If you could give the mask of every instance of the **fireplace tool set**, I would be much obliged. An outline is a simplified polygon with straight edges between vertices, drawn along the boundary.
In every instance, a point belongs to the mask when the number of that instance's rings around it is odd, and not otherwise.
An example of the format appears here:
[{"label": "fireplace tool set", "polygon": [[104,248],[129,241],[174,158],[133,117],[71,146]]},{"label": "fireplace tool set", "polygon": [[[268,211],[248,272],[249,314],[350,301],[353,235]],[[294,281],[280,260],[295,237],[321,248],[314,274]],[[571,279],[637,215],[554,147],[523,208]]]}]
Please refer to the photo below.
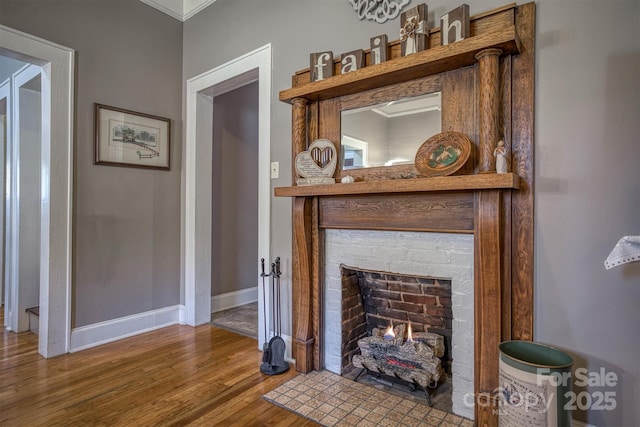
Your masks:
[{"label": "fireplace tool set", "polygon": [[[263,291],[263,308],[265,328],[265,338],[263,348],[263,356],[260,371],[267,375],[277,375],[289,371],[289,364],[284,359],[286,349],[286,345],[284,341],[281,337],[281,310],[280,287],[280,259],[278,256],[271,265],[271,269],[269,273],[265,273],[265,261],[263,257],[261,260],[261,272]],[[270,322],[267,322],[267,306],[266,287],[267,277],[271,277],[270,284]],[[268,339],[269,331],[273,331],[274,335],[269,341]]]}]

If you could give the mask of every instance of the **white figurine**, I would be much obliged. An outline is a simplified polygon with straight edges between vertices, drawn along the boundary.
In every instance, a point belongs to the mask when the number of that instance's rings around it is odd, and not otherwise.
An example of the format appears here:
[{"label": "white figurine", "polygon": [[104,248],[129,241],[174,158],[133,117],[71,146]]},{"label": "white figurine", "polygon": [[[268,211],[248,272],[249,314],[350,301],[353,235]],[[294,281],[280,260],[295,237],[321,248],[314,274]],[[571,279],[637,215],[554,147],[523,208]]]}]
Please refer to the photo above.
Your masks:
[{"label": "white figurine", "polygon": [[493,154],[496,159],[496,173],[507,173],[508,166],[507,164],[506,149],[504,141],[500,140],[497,144],[497,146],[494,150]]}]

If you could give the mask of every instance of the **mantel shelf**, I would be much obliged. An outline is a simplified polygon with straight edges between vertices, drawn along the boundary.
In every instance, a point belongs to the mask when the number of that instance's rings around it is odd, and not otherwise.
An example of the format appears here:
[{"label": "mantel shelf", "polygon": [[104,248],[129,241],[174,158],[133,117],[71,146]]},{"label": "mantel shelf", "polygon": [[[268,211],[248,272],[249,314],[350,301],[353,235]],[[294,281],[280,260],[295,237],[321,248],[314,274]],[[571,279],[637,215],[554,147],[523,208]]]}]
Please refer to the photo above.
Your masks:
[{"label": "mantel shelf", "polygon": [[439,46],[407,56],[389,60],[380,64],[368,66],[352,72],[338,75],[322,80],[308,83],[281,91],[279,97],[281,101],[290,102],[296,98],[303,98],[314,101],[329,99],[360,92],[364,89],[371,89],[412,80],[417,78],[440,73],[476,64],[476,54],[483,50],[491,48],[498,48],[502,50],[504,55],[515,54],[519,53],[519,44],[516,34],[515,25],[501,30],[479,35],[444,46]]},{"label": "mantel shelf", "polygon": [[492,173],[465,175],[425,178],[384,180],[372,181],[365,181],[346,184],[341,183],[325,185],[275,187],[275,197],[305,197],[324,196],[370,194],[424,192],[449,191],[468,191],[498,189],[519,189],[520,181],[518,175],[511,173],[500,174]]}]

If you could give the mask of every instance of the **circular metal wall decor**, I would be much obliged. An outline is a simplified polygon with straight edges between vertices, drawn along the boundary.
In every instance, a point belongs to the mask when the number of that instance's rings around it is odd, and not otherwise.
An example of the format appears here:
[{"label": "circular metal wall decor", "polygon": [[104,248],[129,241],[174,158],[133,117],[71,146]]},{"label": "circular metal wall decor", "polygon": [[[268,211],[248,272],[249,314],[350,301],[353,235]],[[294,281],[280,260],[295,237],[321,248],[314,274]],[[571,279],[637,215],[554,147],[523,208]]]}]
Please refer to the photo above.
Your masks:
[{"label": "circular metal wall decor", "polygon": [[360,20],[367,19],[381,23],[383,23],[390,19],[396,18],[407,4],[409,4],[410,0],[347,0],[352,6],[357,13]]},{"label": "circular metal wall decor", "polygon": [[452,174],[458,170],[465,164],[469,157],[471,150],[471,141],[467,136],[459,132],[451,131],[439,133],[431,137],[421,145],[416,154],[415,161],[415,166],[419,173],[427,177],[440,176],[444,176]]}]

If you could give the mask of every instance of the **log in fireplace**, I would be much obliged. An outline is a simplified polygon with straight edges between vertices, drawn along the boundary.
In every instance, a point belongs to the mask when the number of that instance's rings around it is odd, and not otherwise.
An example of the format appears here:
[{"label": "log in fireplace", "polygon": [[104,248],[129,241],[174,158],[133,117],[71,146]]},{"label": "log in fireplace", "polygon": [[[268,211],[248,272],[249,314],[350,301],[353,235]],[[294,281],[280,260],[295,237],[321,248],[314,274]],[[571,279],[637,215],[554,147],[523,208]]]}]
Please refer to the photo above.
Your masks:
[{"label": "log in fireplace", "polygon": [[420,387],[425,393],[425,397],[431,407],[431,399],[427,388],[437,388],[441,378],[444,374],[440,359],[444,354],[444,342],[442,336],[434,333],[426,332],[412,334],[409,323],[407,336],[405,338],[405,324],[401,324],[395,327],[391,326],[385,330],[374,328],[371,335],[360,339],[357,344],[360,352],[352,357],[353,366],[361,369],[355,380],[364,372],[381,374],[405,382],[412,391]]},{"label": "log in fireplace", "polygon": [[375,375],[383,375],[405,383],[410,390],[422,389],[430,406],[432,402],[427,388],[435,389],[450,373],[452,320],[451,280],[373,271],[362,270],[341,266],[342,278],[342,335],[343,373],[355,368],[361,368],[355,379],[365,372]]},{"label": "log in fireplace", "polygon": [[396,325],[404,329],[400,338],[404,344],[404,331],[406,330],[409,338],[416,331],[421,338],[427,336],[420,333],[430,332],[438,335],[442,344],[442,350],[438,344],[437,358],[443,358],[442,367],[446,373],[451,374],[452,323],[453,319],[451,285],[451,279],[425,277],[387,272],[365,270],[342,266],[342,371],[347,371],[352,367],[351,361],[361,348],[358,344],[364,337],[377,337],[377,331]]}]

